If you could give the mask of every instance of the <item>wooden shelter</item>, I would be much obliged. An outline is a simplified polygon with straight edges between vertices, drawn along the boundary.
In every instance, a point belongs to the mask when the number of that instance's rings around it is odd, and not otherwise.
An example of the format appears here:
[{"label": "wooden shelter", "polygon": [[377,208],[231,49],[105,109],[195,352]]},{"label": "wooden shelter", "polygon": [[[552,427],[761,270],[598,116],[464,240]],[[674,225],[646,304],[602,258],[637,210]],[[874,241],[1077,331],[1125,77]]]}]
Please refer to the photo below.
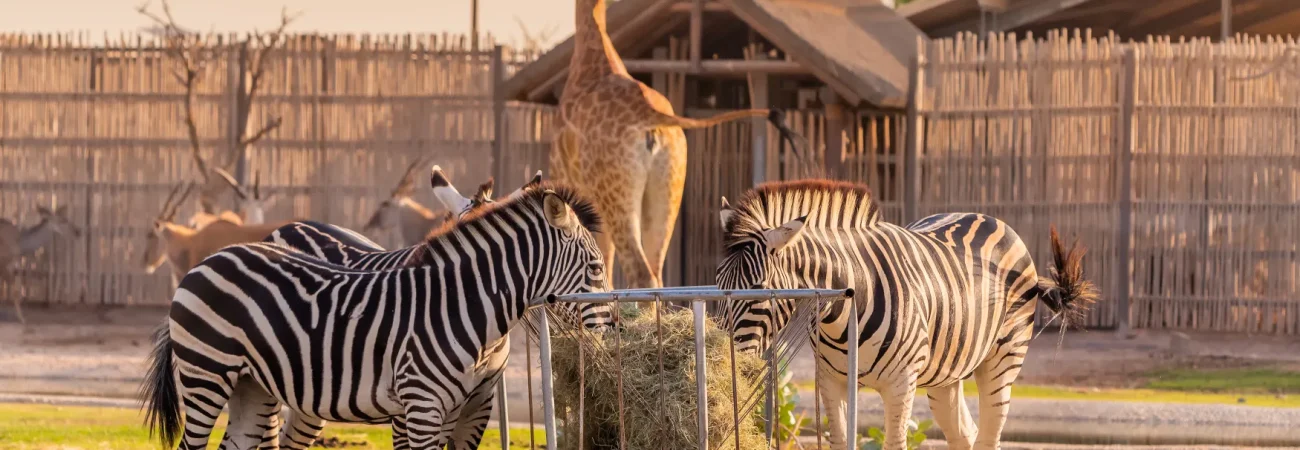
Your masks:
[{"label": "wooden shelter", "polygon": [[915,0],[896,8],[899,13],[932,37],[948,37],[960,32],[1030,32],[1041,37],[1049,30],[1063,28],[1092,30],[1095,36],[1112,32],[1124,39],[1142,39],[1149,36],[1222,37],[1239,33],[1288,35],[1300,29],[1300,3],[1293,0],[1171,0],[1149,1],[1117,0]]},{"label": "wooden shelter", "polygon": [[[629,72],[654,82],[648,75],[669,73],[691,75],[686,90],[696,93],[680,100],[679,109],[744,107],[745,98],[724,98],[737,79],[743,88],[746,78],[759,77],[771,90],[755,96],[753,107],[801,108],[814,102],[842,104],[849,106],[870,105],[883,108],[904,108],[908,89],[908,68],[921,31],[878,0],[826,0],[793,2],[777,0],[623,0],[609,5],[608,20],[612,41],[624,59]],[[505,99],[548,103],[556,101],[564,85],[574,41],[571,37],[519,72],[504,84]],[[807,94],[823,86],[829,88],[815,96]],[[746,48],[759,48],[746,59]],[[702,101],[711,96],[718,97],[710,102]],[[693,80],[714,80],[697,84]],[[677,42],[685,46],[678,52]],[[832,94],[837,101],[827,102]]]}]

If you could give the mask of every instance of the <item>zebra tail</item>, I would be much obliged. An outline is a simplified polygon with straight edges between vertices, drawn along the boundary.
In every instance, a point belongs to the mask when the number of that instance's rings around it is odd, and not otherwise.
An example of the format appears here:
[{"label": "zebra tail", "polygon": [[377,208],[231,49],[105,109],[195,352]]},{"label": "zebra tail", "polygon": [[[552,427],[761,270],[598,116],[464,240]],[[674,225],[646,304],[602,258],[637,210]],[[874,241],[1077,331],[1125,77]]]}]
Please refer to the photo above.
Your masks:
[{"label": "zebra tail", "polygon": [[147,363],[149,370],[144,379],[139,395],[144,404],[146,411],[145,421],[149,426],[151,437],[156,431],[164,448],[173,448],[179,436],[182,422],[177,388],[173,371],[172,342],[169,331],[169,326],[166,322],[154,332],[155,345]]},{"label": "zebra tail", "polygon": [[1049,270],[1050,278],[1039,278],[1040,299],[1053,311],[1062,317],[1061,328],[1065,329],[1073,325],[1077,327],[1081,325],[1085,313],[1098,298],[1098,291],[1094,284],[1084,278],[1082,261],[1087,249],[1079,245],[1077,240],[1066,250],[1054,225],[1050,229],[1052,256],[1052,264]]}]

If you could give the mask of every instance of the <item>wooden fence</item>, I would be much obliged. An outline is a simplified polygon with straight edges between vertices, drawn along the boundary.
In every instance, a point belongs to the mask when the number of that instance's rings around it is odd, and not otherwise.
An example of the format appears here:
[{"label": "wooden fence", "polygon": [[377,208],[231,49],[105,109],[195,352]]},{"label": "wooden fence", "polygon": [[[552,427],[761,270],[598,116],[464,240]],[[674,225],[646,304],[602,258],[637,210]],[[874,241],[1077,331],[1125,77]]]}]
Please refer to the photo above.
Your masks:
[{"label": "wooden fence", "polygon": [[[687,133],[692,156],[677,238],[682,250],[665,267],[680,284],[710,284],[721,245],[716,213],[720,196],[734,197],[761,181],[824,175],[870,183],[888,221],[905,222],[936,212],[967,211],[992,214],[1010,223],[1029,244],[1037,261],[1047,262],[1049,225],[1090,247],[1087,275],[1101,285],[1104,299],[1089,317],[1089,325],[1300,334],[1297,202],[1300,192],[1300,58],[1291,42],[1260,40],[1120,43],[1109,37],[1056,34],[1034,41],[1009,36],[936,40],[922,46],[914,76],[913,106],[906,113],[859,111],[840,121],[845,129],[831,131],[822,111],[789,111],[789,124],[808,139],[805,159],[780,146],[770,127],[757,133],[745,121]],[[249,166],[263,172],[263,181],[286,196],[267,217],[304,217],[358,228],[412,158],[431,155],[466,191],[491,174],[508,190],[545,164],[557,114],[552,106],[493,100],[493,86],[528,59],[528,55],[501,55],[466,51],[453,40],[426,37],[301,36],[272,53],[268,88],[259,98],[253,123],[279,115],[285,123],[251,152]],[[139,269],[144,234],[170,186],[194,176],[179,116],[181,88],[170,76],[173,65],[152,42],[134,37],[96,48],[66,38],[37,40],[0,35],[0,215],[31,224],[33,206],[59,200],[88,231],[80,241],[62,243],[20,264],[20,282],[5,289],[34,303],[155,304],[165,302],[170,284],[165,274],[146,275]],[[211,151],[230,143],[230,59],[218,58],[200,92],[200,132]],[[395,236],[378,236],[385,245],[396,245]],[[426,189],[419,199],[433,205]],[[690,116],[717,112],[688,110]]]},{"label": "wooden fence", "polygon": [[[125,36],[103,45],[89,45],[85,35],[24,36],[0,35],[0,215],[28,226],[35,221],[34,206],[54,202],[69,206],[69,213],[86,231],[81,239],[58,244],[19,263],[19,282],[0,291],[0,297],[21,296],[29,303],[162,304],[169,298],[170,280],[164,269],[150,276],[141,270],[145,237],[167,193],[176,183],[196,177],[181,116],[183,86],[171,76],[179,62],[166,57],[158,42],[139,36]],[[256,125],[280,116],[284,123],[252,149],[246,163],[260,173],[264,187],[283,196],[267,213],[267,218],[309,218],[359,228],[415,157],[428,156],[445,169],[463,191],[470,191],[493,173],[492,51],[469,52],[464,38],[426,35],[381,36],[307,35],[293,37],[268,55],[266,79],[250,121]],[[219,46],[198,90],[196,122],[208,157],[231,146],[235,60],[232,48]],[[530,55],[505,54],[500,65],[504,76],[529,60]],[[534,117],[536,108],[524,105],[510,110],[508,117]],[[537,169],[527,157],[518,157],[518,174]],[[436,204],[422,182],[417,197],[428,206]],[[395,236],[380,236],[380,243],[396,245]],[[194,202],[188,202],[180,217],[188,217]]]},{"label": "wooden fence", "polygon": [[1243,38],[1220,44],[1207,41],[1119,43],[1114,38],[1061,33],[1038,40],[1019,40],[1009,35],[934,41],[922,47],[912,117],[921,125],[904,152],[919,167],[912,215],[958,210],[990,213],[1008,222],[1029,242],[1037,261],[1048,261],[1047,228],[1052,224],[1092,248],[1085,270],[1101,285],[1104,299],[1090,319],[1090,325],[1300,334],[1298,232],[1300,85],[1292,42]]}]

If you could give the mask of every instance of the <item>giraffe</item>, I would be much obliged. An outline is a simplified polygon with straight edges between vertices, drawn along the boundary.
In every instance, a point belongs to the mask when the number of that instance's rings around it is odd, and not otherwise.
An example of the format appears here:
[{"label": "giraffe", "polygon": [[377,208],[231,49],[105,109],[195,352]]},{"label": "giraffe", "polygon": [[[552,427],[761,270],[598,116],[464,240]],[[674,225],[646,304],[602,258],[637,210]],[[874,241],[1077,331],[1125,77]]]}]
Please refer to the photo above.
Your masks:
[{"label": "giraffe", "polygon": [[687,153],[684,129],[701,128],[744,118],[766,117],[793,146],[792,133],[786,126],[780,110],[754,109],[734,111],[703,119],[678,117],[666,97],[630,76],[610,40],[606,27],[606,0],[576,0],[574,50],[566,84],[560,100],[561,126],[554,139],[549,169],[557,179],[576,187],[595,202],[607,226],[597,237],[608,268],[613,266],[616,254],[621,256],[624,277],[631,288],[663,287],[662,268],[680,207],[686,173]]}]

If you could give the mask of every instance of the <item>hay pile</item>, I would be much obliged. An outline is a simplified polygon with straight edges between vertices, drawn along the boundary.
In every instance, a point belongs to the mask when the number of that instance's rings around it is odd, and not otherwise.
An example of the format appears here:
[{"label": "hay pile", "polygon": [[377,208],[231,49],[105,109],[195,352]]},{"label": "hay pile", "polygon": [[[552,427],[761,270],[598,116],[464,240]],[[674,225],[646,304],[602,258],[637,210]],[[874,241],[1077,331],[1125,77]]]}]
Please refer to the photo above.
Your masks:
[{"label": "hay pile", "polygon": [[[696,448],[697,419],[693,317],[690,309],[661,312],[663,373],[661,378],[655,313],[653,309],[624,310],[622,314],[623,331],[602,336],[587,333],[582,359],[585,367],[585,404],[584,449],[619,449],[619,405],[618,375],[622,374],[626,450]],[[728,333],[706,319],[706,346],[709,434],[710,447],[734,448],[731,363]],[[558,333],[553,343],[554,384],[558,418],[562,419],[560,449],[578,449],[577,439],[566,438],[579,435],[579,342],[574,336]],[[736,390],[744,400],[753,389],[764,362],[755,355],[738,354],[736,359],[737,381]],[[762,448],[764,440],[762,426],[756,415],[741,413],[740,449]],[[621,344],[622,358],[618,362],[615,347]],[[726,444],[719,447],[726,435]]]}]

